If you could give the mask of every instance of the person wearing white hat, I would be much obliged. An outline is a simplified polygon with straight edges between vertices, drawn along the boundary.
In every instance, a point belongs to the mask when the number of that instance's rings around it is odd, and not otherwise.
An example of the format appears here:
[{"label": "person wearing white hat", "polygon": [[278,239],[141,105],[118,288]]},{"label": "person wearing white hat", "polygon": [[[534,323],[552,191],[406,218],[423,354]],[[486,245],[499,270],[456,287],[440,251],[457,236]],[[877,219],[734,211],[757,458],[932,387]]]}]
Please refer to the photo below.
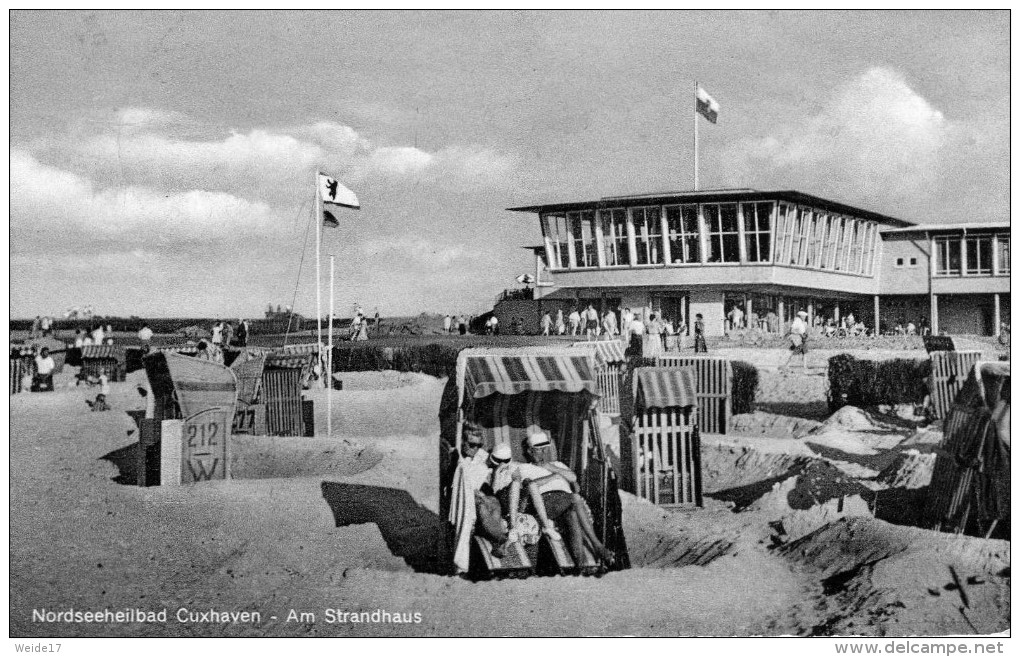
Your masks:
[{"label": "person wearing white hat", "polygon": [[802,310],[797,313],[797,316],[792,323],[789,335],[791,354],[787,362],[786,369],[796,354],[802,355],[802,363],[805,374],[807,371],[807,366],[806,361],[807,357],[808,323],[808,313]]},{"label": "person wearing white hat", "polygon": [[[562,517],[569,530],[569,548],[578,563],[583,561],[585,540],[608,565],[614,562],[616,556],[600,542],[595,533],[586,504],[580,495],[577,477],[569,467],[557,459],[556,447],[545,432],[539,431],[529,435],[526,442],[526,456],[532,462],[511,465],[511,483],[509,492],[500,496],[505,509],[532,512],[538,519],[543,531],[552,541],[563,540],[553,523]],[[510,513],[511,534],[515,533],[518,513]],[[520,504],[520,494],[522,487],[528,494],[524,504]]]}]

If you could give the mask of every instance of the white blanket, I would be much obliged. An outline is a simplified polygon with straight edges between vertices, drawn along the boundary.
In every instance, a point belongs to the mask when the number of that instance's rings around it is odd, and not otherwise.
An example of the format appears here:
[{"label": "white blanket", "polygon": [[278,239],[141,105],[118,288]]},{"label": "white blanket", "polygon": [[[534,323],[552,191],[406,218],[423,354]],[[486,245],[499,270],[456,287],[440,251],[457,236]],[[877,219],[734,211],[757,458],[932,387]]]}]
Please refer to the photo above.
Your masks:
[{"label": "white blanket", "polygon": [[470,541],[476,521],[475,493],[487,479],[490,470],[485,464],[488,454],[477,455],[475,460],[460,459],[453,477],[449,518],[455,529],[454,556],[453,561],[457,572],[465,572],[469,569]]}]

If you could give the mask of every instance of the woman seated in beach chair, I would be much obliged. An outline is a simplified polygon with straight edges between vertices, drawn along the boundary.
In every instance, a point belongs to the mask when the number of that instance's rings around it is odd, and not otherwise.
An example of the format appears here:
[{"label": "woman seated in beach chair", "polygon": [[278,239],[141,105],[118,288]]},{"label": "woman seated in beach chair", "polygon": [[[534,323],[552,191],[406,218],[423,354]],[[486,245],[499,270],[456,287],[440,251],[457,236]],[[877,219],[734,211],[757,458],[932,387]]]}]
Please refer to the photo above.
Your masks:
[{"label": "woman seated in beach chair", "polygon": [[[556,449],[545,432],[537,432],[528,437],[525,451],[530,463],[510,463],[493,474],[493,488],[509,518],[510,531],[508,540],[512,541],[523,528],[519,527],[520,514],[530,514],[536,517],[543,533],[552,541],[562,541],[561,536],[555,524],[559,519],[567,529],[569,549],[576,562],[581,564],[585,558],[585,544],[606,565],[612,565],[616,556],[599,541],[594,530],[591,513],[579,492],[577,477],[565,464],[557,460]],[[522,500],[522,491],[528,493]]]}]

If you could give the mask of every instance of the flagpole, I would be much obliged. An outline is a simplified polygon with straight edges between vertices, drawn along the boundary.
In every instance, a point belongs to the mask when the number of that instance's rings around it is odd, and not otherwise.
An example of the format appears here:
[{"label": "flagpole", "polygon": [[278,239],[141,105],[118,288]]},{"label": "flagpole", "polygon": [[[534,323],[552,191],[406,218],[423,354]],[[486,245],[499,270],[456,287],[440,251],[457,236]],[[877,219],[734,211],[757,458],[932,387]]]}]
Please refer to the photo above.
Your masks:
[{"label": "flagpole", "polygon": [[316,286],[317,330],[317,349],[321,370],[322,364],[322,353],[321,355],[322,341],[321,292],[321,264],[320,260],[321,242],[322,213],[321,202],[321,196],[319,188],[319,173],[316,169],[315,176],[315,209],[316,215],[314,219],[316,227]]},{"label": "flagpole", "polygon": [[327,437],[332,438],[332,376],[333,370],[332,366],[333,354],[333,328],[334,306],[334,255],[329,255],[330,267],[330,278],[329,291],[330,299],[329,306],[328,339],[327,374],[326,378],[327,386]]},{"label": "flagpole", "polygon": [[695,112],[693,113],[694,123],[694,191],[698,191],[699,187],[698,169],[699,165],[698,140],[698,123],[697,100],[698,83],[695,79],[695,93],[696,103]]}]

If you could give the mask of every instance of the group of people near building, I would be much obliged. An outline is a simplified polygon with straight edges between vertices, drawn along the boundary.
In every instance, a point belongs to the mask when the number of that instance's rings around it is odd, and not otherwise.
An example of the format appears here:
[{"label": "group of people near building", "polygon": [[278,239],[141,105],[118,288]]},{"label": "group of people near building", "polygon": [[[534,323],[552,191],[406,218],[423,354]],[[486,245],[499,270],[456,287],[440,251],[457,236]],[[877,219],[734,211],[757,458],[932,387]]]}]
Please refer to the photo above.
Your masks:
[{"label": "group of people near building", "polygon": [[375,308],[374,318],[368,318],[360,304],[356,303],[351,325],[348,334],[348,339],[352,341],[367,341],[369,338],[369,331],[372,327],[377,337],[380,333],[380,324],[381,320],[378,307]]},{"label": "group of people near building", "polygon": [[782,331],[781,321],[774,309],[769,308],[763,313],[759,313],[753,310],[745,314],[743,307],[739,304],[735,304],[726,315],[725,322],[727,332],[743,329],[756,329],[768,334],[778,334]]},{"label": "group of people near building", "polygon": [[604,336],[609,339],[620,334],[616,314],[610,309],[601,314],[590,303],[585,309],[574,308],[565,316],[562,308],[556,310],[555,321],[549,312],[544,313],[540,321],[541,334],[545,336],[558,335],[584,336],[591,340]]},{"label": "group of people near building", "polygon": [[79,348],[86,346],[94,345],[113,344],[113,327],[109,324],[105,325],[98,324],[84,329],[79,328],[75,330],[74,347]]},{"label": "group of people near building", "polygon": [[[496,444],[491,453],[485,449],[484,437],[479,427],[468,423],[465,429],[452,482],[453,497],[474,506],[475,526],[466,529],[480,534],[491,542],[493,556],[501,559],[510,543],[519,542],[523,545],[535,545],[543,534],[553,541],[564,540],[557,526],[567,529],[566,546],[577,563],[584,563],[586,547],[607,565],[614,563],[615,556],[598,538],[593,526],[591,511],[581,495],[577,475],[559,459],[555,446],[543,430],[531,431],[523,445],[526,462],[513,462],[511,446],[505,442]],[[455,502],[451,507],[450,519],[456,527],[464,510]],[[467,553],[454,557],[462,569],[467,569]]]},{"label": "group of people near building", "polygon": [[51,336],[53,332],[54,321],[52,317],[46,316],[36,316],[30,329],[29,339],[35,339],[41,337]]},{"label": "group of people near building", "polygon": [[[211,329],[211,336],[208,343],[217,349],[221,349],[229,347],[246,347],[249,338],[250,326],[246,319],[238,319],[236,325],[229,321],[216,320]],[[139,332],[139,338],[142,338],[142,331],[148,330],[148,340],[151,340],[151,331],[146,324]]]},{"label": "group of people near building", "polygon": [[[469,317],[463,314],[457,315],[445,314],[443,321],[443,331],[448,334],[458,333],[461,335],[467,335],[469,326]],[[491,326],[494,332],[498,333],[498,319],[497,322]],[[486,328],[488,333],[490,326],[487,322]]]}]

